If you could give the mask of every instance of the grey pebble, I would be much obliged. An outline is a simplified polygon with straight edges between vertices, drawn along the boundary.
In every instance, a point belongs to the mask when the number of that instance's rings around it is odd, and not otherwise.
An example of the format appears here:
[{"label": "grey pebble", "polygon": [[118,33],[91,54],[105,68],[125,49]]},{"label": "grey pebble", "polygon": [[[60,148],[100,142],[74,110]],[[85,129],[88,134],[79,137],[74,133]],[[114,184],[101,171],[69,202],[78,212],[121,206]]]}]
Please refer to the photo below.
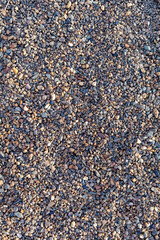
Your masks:
[{"label": "grey pebble", "polygon": [[47,113],[45,112],[42,113],[42,118],[47,118]]},{"label": "grey pebble", "polygon": [[20,107],[16,107],[15,109],[15,113],[16,113],[19,112],[17,113],[21,112],[21,108]]},{"label": "grey pebble", "polygon": [[46,74],[47,78],[50,79],[51,77],[51,75],[50,74]]},{"label": "grey pebble", "polygon": [[14,215],[19,218],[23,218],[23,215],[19,212],[15,212]]}]

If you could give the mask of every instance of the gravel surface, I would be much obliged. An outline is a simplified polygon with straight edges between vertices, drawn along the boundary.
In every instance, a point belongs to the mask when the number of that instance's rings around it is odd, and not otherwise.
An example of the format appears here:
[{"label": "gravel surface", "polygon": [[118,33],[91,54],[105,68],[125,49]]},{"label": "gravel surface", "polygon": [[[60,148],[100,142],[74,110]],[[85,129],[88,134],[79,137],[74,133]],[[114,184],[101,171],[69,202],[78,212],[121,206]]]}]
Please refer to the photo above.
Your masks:
[{"label": "gravel surface", "polygon": [[160,133],[159,128],[160,120],[160,63],[160,46],[159,1],[149,0],[103,0],[99,1],[87,0],[2,0],[0,4],[0,120],[0,159],[1,163],[0,174],[0,239],[8,240],[133,240],[143,239],[150,240],[160,240],[160,187],[159,183],[160,171]]}]

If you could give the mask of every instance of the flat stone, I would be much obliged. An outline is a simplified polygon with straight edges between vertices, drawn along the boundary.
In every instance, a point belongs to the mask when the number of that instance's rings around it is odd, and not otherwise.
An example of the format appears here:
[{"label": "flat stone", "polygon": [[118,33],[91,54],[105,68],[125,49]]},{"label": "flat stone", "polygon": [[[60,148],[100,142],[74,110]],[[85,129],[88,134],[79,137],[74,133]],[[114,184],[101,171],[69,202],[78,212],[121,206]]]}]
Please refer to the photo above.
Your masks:
[{"label": "flat stone", "polygon": [[151,50],[150,46],[144,46],[144,48],[146,51],[150,51]]},{"label": "flat stone", "polygon": [[16,107],[15,110],[15,112],[21,112],[21,108],[20,107]]},{"label": "flat stone", "polygon": [[53,102],[56,98],[56,97],[55,93],[51,93],[51,99]]},{"label": "flat stone", "polygon": [[158,118],[159,117],[159,113],[158,109],[155,108],[153,112],[155,117]]},{"label": "flat stone", "polygon": [[4,182],[1,178],[0,180],[0,185],[1,187],[4,183]]},{"label": "flat stone", "polygon": [[16,217],[21,218],[23,218],[23,215],[19,212],[15,212],[17,213],[14,213]]},{"label": "flat stone", "polygon": [[45,113],[42,113],[42,118],[47,118],[47,113],[43,112]]},{"label": "flat stone", "polygon": [[14,67],[12,69],[15,74],[18,74],[18,69]]},{"label": "flat stone", "polygon": [[75,221],[72,221],[71,223],[71,227],[74,228],[75,226]]},{"label": "flat stone", "polygon": [[49,80],[51,77],[51,75],[50,74],[46,74],[46,76]]}]

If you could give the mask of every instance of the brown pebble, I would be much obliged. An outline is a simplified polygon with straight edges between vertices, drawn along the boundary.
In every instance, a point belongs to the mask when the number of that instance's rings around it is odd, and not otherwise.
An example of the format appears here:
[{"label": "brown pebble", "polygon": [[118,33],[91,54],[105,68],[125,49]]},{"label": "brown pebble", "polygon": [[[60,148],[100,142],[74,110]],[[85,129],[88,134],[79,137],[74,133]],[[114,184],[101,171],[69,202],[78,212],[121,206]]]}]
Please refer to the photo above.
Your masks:
[{"label": "brown pebble", "polygon": [[97,184],[94,186],[98,192],[99,191],[101,190],[101,186]]},{"label": "brown pebble", "polygon": [[70,148],[69,150],[70,152],[74,152],[76,150],[74,148]]},{"label": "brown pebble", "polygon": [[100,132],[99,131],[98,135],[100,138],[105,139],[105,135]]},{"label": "brown pebble", "polygon": [[112,177],[111,176],[110,181],[111,185],[114,185],[114,181]]},{"label": "brown pebble", "polygon": [[130,46],[130,45],[126,43],[123,45],[127,48],[131,47]]},{"label": "brown pebble", "polygon": [[10,48],[13,49],[15,49],[17,47],[17,43],[12,43],[11,45],[10,43]]},{"label": "brown pebble", "polygon": [[160,76],[160,72],[157,72],[156,74],[159,78]]},{"label": "brown pebble", "polygon": [[159,116],[159,111],[155,108],[153,111],[155,117],[158,118]]},{"label": "brown pebble", "polygon": [[2,186],[4,182],[2,182],[4,181],[0,179],[0,186]]},{"label": "brown pebble", "polygon": [[18,69],[14,67],[12,69],[15,74],[18,74]]}]

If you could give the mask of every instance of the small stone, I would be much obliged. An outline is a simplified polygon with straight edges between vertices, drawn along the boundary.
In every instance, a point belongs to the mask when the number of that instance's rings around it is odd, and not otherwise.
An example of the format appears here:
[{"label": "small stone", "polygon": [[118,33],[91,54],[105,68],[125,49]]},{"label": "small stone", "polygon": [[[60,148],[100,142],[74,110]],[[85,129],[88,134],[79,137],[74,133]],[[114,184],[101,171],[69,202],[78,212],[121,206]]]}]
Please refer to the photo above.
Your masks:
[{"label": "small stone", "polygon": [[93,187],[95,187],[97,191],[101,191],[101,186],[97,184]]},{"label": "small stone", "polygon": [[17,236],[18,238],[22,238],[22,234],[18,233]]},{"label": "small stone", "polygon": [[14,67],[12,69],[15,74],[17,75],[18,73],[18,69]]},{"label": "small stone", "polygon": [[0,174],[0,179],[4,181],[4,177]]},{"label": "small stone", "polygon": [[16,107],[15,110],[15,112],[21,112],[21,108],[20,107]]},{"label": "small stone", "polygon": [[54,46],[54,41],[52,41],[51,43],[50,41],[50,46]]},{"label": "small stone", "polygon": [[4,182],[1,178],[0,180],[0,185],[1,187],[4,183]]},{"label": "small stone", "polygon": [[50,201],[47,207],[49,209],[53,207],[54,203],[52,200],[51,203]]},{"label": "small stone", "polygon": [[87,63],[86,62],[83,58],[81,61],[82,66],[83,65]]},{"label": "small stone", "polygon": [[103,133],[99,132],[98,135],[100,138],[105,139],[105,135]]},{"label": "small stone", "polygon": [[101,8],[102,11],[106,10],[105,9],[104,5],[102,5]]},{"label": "small stone", "polygon": [[42,113],[42,118],[47,118],[47,113],[43,112],[45,113]]},{"label": "small stone", "polygon": [[17,47],[17,43],[12,43],[11,45],[10,43],[10,48],[13,49],[15,49]]},{"label": "small stone", "polygon": [[137,139],[137,144],[141,144],[141,143],[140,139]]},{"label": "small stone", "polygon": [[156,193],[160,194],[160,189],[153,187],[152,186],[151,190]]},{"label": "small stone", "polygon": [[79,82],[79,85],[82,86],[84,85],[84,82]]},{"label": "small stone", "polygon": [[114,185],[114,181],[113,178],[110,178],[110,182],[112,186]]},{"label": "small stone", "polygon": [[160,171],[157,169],[154,170],[155,175],[159,178],[160,176]]},{"label": "small stone", "polygon": [[104,239],[104,240],[108,240],[108,236],[106,235]]},{"label": "small stone", "polygon": [[73,43],[69,42],[68,45],[71,47],[73,47]]},{"label": "small stone", "polygon": [[24,107],[24,111],[28,111],[29,110],[25,105]]},{"label": "small stone", "polygon": [[150,46],[144,46],[144,48],[146,51],[150,51],[151,50]]},{"label": "small stone", "polygon": [[37,71],[36,74],[35,72],[32,78],[33,79],[34,79],[38,78],[39,74]]},{"label": "small stone", "polygon": [[126,43],[124,44],[125,48],[129,48],[130,46],[130,45]]},{"label": "small stone", "polygon": [[51,99],[53,102],[56,98],[56,97],[55,93],[51,93]]},{"label": "small stone", "polygon": [[45,106],[45,109],[50,110],[51,106],[49,103]]},{"label": "small stone", "polygon": [[69,150],[70,152],[74,152],[75,151],[74,148],[70,148]]},{"label": "small stone", "polygon": [[16,212],[15,215],[15,216],[19,218],[23,218],[23,216],[20,212]]},{"label": "small stone", "polygon": [[159,111],[155,108],[153,111],[155,117],[158,118],[159,116]]},{"label": "small stone", "polygon": [[55,196],[53,194],[51,197],[51,201],[54,201],[55,200]]},{"label": "small stone", "polygon": [[29,90],[30,88],[31,90],[31,87],[28,83],[25,87]]},{"label": "small stone", "polygon": [[92,84],[92,86],[96,87],[97,85],[97,83],[95,82],[90,83]]},{"label": "small stone", "polygon": [[70,8],[72,4],[71,5],[71,1],[69,1],[67,5],[67,8]]},{"label": "small stone", "polygon": [[53,165],[50,166],[50,167],[53,172],[56,170],[55,166]]},{"label": "small stone", "polygon": [[71,226],[73,229],[75,226],[75,221],[72,221]]},{"label": "small stone", "polygon": [[51,76],[50,74],[46,74],[46,76],[49,80]]},{"label": "small stone", "polygon": [[131,11],[127,11],[126,14],[126,16],[131,16],[132,14],[132,12]]},{"label": "small stone", "polygon": [[23,74],[21,73],[20,72],[19,79],[19,80],[23,78]]},{"label": "small stone", "polygon": [[[0,158],[4,158],[4,154],[1,150],[0,153]],[[2,175],[0,173],[0,179]]]},{"label": "small stone", "polygon": [[9,184],[5,184],[4,187],[5,191],[6,190],[10,189],[10,185]]},{"label": "small stone", "polygon": [[143,239],[144,237],[144,235],[142,234],[140,234],[140,239]]},{"label": "small stone", "polygon": [[135,182],[137,181],[136,178],[133,178],[132,181]]},{"label": "small stone", "polygon": [[86,175],[83,179],[83,180],[88,181],[88,177]]},{"label": "small stone", "polygon": [[128,1],[127,6],[128,8],[132,6],[132,3],[129,3]]},{"label": "small stone", "polygon": [[160,76],[160,72],[156,72],[156,74],[159,78]]}]

